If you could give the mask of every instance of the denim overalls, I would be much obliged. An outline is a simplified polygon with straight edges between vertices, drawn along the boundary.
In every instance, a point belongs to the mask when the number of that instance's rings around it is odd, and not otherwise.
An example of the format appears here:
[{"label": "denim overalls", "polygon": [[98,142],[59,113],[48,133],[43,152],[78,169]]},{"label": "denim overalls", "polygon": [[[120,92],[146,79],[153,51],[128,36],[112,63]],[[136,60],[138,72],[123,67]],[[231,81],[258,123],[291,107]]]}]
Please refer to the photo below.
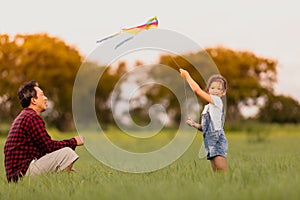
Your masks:
[{"label": "denim overalls", "polygon": [[216,156],[221,156],[226,157],[227,154],[228,144],[223,128],[225,119],[224,110],[223,108],[222,113],[222,118],[221,116],[222,124],[222,129],[220,130],[215,130],[215,129],[208,110],[206,113],[202,114],[202,118],[201,121],[203,132],[204,144],[207,156],[208,161],[209,160]]}]

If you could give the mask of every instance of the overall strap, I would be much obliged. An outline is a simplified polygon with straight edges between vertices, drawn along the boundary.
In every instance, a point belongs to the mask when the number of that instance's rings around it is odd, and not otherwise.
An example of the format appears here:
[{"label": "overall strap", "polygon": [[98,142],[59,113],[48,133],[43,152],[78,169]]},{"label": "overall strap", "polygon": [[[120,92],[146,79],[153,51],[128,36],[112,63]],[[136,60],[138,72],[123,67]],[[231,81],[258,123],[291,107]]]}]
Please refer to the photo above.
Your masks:
[{"label": "overall strap", "polygon": [[222,127],[224,127],[225,121],[225,116],[224,105],[222,109],[222,114],[221,119]]}]

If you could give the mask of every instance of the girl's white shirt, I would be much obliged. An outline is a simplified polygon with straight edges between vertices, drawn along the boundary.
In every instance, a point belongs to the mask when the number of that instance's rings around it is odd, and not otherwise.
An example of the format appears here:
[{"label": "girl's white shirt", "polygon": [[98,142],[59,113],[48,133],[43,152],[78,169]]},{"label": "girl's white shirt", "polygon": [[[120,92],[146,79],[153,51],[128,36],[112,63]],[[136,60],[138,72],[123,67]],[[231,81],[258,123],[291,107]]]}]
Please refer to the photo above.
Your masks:
[{"label": "girl's white shirt", "polygon": [[213,101],[213,103],[206,104],[203,110],[202,114],[209,112],[210,117],[214,126],[215,131],[220,130],[223,128],[222,125],[222,117],[223,103],[220,97],[214,95],[210,95]]}]

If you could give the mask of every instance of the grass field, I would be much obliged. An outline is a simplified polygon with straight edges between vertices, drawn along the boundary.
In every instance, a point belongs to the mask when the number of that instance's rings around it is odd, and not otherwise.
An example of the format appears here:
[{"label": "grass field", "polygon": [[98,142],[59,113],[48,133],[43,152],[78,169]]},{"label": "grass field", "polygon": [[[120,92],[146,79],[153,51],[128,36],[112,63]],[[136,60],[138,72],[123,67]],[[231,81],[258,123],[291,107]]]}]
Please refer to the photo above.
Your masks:
[{"label": "grass field", "polygon": [[[117,171],[109,168],[95,159],[82,147],[78,147],[76,151],[80,157],[75,166],[79,173],[67,173],[51,174],[27,178],[17,184],[7,184],[5,174],[3,160],[3,153],[0,154],[0,199],[73,199],[140,199],[146,200],[159,199],[240,199],[300,199],[300,126],[288,126],[270,125],[264,127],[262,132],[257,132],[253,127],[243,130],[235,130],[226,132],[229,141],[228,164],[229,169],[227,175],[213,173],[207,160],[198,158],[198,153],[203,137],[199,133],[194,142],[181,158],[169,166],[155,172],[140,174],[133,174]],[[58,139],[68,138],[76,134],[61,135],[52,132],[53,138]],[[2,151],[5,138],[0,138],[0,144]]]}]

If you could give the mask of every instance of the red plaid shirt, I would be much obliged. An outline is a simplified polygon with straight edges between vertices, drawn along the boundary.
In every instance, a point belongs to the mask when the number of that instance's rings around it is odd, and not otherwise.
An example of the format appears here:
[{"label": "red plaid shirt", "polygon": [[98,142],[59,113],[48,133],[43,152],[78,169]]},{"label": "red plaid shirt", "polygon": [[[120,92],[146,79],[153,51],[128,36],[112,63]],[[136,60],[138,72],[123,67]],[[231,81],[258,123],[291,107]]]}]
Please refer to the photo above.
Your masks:
[{"label": "red plaid shirt", "polygon": [[69,147],[75,149],[77,143],[74,137],[68,140],[59,141],[55,141],[51,139],[47,132],[45,128],[45,124],[41,116],[36,113],[33,109],[29,108],[24,108],[18,116],[14,121],[12,125],[6,141],[4,149],[5,159],[5,164],[7,180],[10,182],[12,180],[17,182],[19,177],[21,177],[26,174],[26,172],[31,162],[34,158],[38,159],[46,154],[65,147]]}]

